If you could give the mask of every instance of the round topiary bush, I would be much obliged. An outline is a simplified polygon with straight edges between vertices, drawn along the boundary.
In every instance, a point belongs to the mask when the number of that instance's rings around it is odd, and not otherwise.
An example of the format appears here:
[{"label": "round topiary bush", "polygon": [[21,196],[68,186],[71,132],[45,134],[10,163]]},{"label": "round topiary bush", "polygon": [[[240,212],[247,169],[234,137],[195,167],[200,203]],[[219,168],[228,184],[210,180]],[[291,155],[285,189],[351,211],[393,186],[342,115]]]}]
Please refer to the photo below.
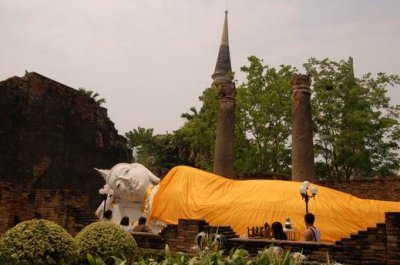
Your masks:
[{"label": "round topiary bush", "polygon": [[62,264],[65,265],[74,264],[77,260],[78,248],[71,235],[64,229],[60,226],[50,221],[42,219],[35,219],[23,222],[8,230],[2,238],[0,244],[0,264],[5,265],[23,265],[27,264],[32,265]]},{"label": "round topiary bush", "polygon": [[113,256],[130,261],[133,259],[134,252],[136,245],[136,243],[133,237],[119,225],[109,221],[101,221],[90,224],[76,235],[75,240],[78,245],[80,261],[85,261],[88,254],[100,256],[103,259],[109,258]]}]

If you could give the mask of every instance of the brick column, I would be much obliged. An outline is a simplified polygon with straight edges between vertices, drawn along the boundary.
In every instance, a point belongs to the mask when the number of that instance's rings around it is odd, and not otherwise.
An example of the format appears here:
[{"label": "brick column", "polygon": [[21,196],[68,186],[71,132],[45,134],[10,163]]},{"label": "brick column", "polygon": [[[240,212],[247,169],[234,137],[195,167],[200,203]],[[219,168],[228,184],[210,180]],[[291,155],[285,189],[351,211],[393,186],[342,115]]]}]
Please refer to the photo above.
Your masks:
[{"label": "brick column", "polygon": [[234,83],[229,81],[218,84],[218,101],[219,107],[216,134],[214,161],[213,169],[214,173],[226,177],[231,178],[235,178],[234,165],[234,161],[235,155],[234,151],[235,131],[235,101],[236,91]]},{"label": "brick column", "polygon": [[310,87],[311,83],[311,79],[308,75],[296,74],[291,81],[292,87],[292,180],[296,181],[313,180],[314,176],[314,161],[313,144],[312,121],[311,105],[310,101],[311,93]]},{"label": "brick column", "polygon": [[195,237],[201,232],[204,231],[206,226],[208,227],[208,224],[203,220],[180,219],[178,220],[177,235],[174,240],[166,239],[167,243],[174,243],[169,245],[170,249],[174,251],[190,252],[193,246],[195,246],[194,241]]},{"label": "brick column", "polygon": [[386,212],[385,215],[386,230],[386,234],[387,242],[386,240],[387,252],[387,265],[396,265],[400,264],[400,213],[398,212]]}]

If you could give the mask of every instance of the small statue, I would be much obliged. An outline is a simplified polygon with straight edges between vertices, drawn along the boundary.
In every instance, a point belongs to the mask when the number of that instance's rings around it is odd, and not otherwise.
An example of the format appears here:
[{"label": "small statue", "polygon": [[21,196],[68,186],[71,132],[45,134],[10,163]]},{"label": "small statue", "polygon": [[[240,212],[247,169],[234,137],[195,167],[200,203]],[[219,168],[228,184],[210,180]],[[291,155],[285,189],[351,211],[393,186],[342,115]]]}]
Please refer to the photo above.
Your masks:
[{"label": "small statue", "polygon": [[271,238],[271,230],[270,225],[266,222],[264,225],[261,235],[262,238]]},{"label": "small statue", "polygon": [[293,230],[292,225],[290,221],[290,219],[291,218],[287,217],[285,223],[285,229],[288,230],[292,230],[292,228]]},{"label": "small statue", "polygon": [[287,217],[284,225],[284,230],[283,228],[284,233],[286,233],[288,239],[291,240],[295,240],[295,230],[292,225],[289,217]]}]

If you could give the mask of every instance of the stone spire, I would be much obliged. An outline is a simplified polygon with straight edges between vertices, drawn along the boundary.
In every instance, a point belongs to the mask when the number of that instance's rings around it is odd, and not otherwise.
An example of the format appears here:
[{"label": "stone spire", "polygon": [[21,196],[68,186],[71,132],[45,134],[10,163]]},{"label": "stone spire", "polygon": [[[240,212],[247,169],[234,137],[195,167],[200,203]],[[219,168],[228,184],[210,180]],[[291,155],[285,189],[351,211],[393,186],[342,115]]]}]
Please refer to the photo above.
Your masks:
[{"label": "stone spire", "polygon": [[349,57],[348,62],[349,66],[350,70],[349,68],[349,72],[348,74],[349,78],[353,84],[356,84],[356,80],[354,72],[354,68],[353,59],[352,57]]},{"label": "stone spire", "polygon": [[354,77],[355,79],[354,70],[353,58],[351,57],[350,56],[348,62],[350,66],[350,75],[353,79]]},{"label": "stone spire", "polygon": [[212,76],[215,82],[222,81],[226,81],[227,79],[227,74],[231,72],[232,71],[231,64],[229,47],[228,26],[228,11],[225,11],[225,17],[224,21],[223,30],[220,46],[217,60],[214,73]]},{"label": "stone spire", "polygon": [[225,17],[222,38],[214,74],[212,76],[216,88],[218,92],[218,113],[216,135],[213,171],[217,174],[226,177],[233,178],[235,177],[234,168],[234,160],[235,122],[235,102],[236,90],[235,85],[232,81],[233,77],[231,74],[231,63],[229,49],[227,13],[225,10]]}]

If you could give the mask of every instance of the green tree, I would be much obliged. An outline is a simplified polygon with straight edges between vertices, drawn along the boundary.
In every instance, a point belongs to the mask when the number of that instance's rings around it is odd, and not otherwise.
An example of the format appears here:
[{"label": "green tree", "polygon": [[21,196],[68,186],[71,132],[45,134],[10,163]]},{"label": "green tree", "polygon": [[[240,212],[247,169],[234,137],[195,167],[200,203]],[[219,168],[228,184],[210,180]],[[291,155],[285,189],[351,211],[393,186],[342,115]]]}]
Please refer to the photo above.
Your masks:
[{"label": "green tree", "polygon": [[80,87],[78,90],[86,95],[99,105],[106,103],[106,100],[103,98],[98,98],[100,95],[96,92],[89,90],[83,87]]},{"label": "green tree", "polygon": [[153,134],[154,130],[153,128],[149,129],[139,127],[136,129],[134,129],[130,131],[126,132],[125,136],[128,140],[128,145],[132,148],[143,146],[151,145],[153,141]]},{"label": "green tree", "polygon": [[175,165],[185,164],[185,161],[181,161],[179,157],[179,151],[176,142],[176,134],[169,134],[153,135],[153,129],[148,129],[139,127],[126,133],[125,136],[128,140],[128,146],[133,149],[134,148],[137,152],[137,162],[145,165],[151,169],[155,173],[159,176],[162,176]]},{"label": "green tree", "polygon": [[247,74],[247,80],[237,90],[237,101],[236,124],[237,129],[236,138],[236,150],[237,154],[236,163],[236,167],[240,172],[253,173],[266,172],[270,173],[287,174],[290,172],[290,150],[288,142],[291,131],[291,88],[290,81],[292,76],[297,70],[291,66],[281,65],[278,69],[270,67],[264,64],[262,60],[254,56],[248,57],[249,65],[241,67],[241,71]]},{"label": "green tree", "polygon": [[181,161],[185,161],[185,164],[189,164],[201,169],[208,170],[212,170],[214,151],[216,125],[218,108],[217,97],[217,90],[215,86],[212,86],[204,91],[202,95],[198,98],[203,104],[199,112],[192,108],[191,107],[192,114],[183,114],[180,116],[187,119],[186,123],[176,132],[177,143]]},{"label": "green tree", "polygon": [[181,118],[183,118],[187,120],[188,121],[190,121],[197,117],[198,117],[199,114],[198,113],[197,109],[195,107],[191,107],[190,110],[191,113],[183,113],[181,114]]},{"label": "green tree", "polygon": [[[316,175],[321,178],[339,178],[385,176],[393,175],[400,169],[399,154],[400,126],[399,122],[400,106],[390,106],[390,99],[386,96],[388,86],[400,84],[400,76],[381,73],[373,76],[369,73],[358,79],[354,75],[352,61],[333,62],[327,59],[321,61],[311,58],[304,66],[313,79],[312,100],[314,131],[314,144],[316,160]],[[236,101],[236,157],[235,168],[238,173],[263,173],[290,174],[291,92],[290,80],[297,69],[286,64],[276,68],[264,65],[263,61],[254,56],[249,56],[249,64],[240,69],[247,75],[246,81],[238,87]],[[186,121],[182,127],[171,134],[153,135],[153,129],[138,128],[126,134],[130,146],[139,149],[139,162],[147,164],[149,158],[153,158],[158,169],[164,172],[175,165],[184,164],[207,170],[212,170],[218,109],[217,90],[215,86],[206,89],[199,98],[202,104],[199,111],[192,106],[189,112],[181,115]]]},{"label": "green tree", "polygon": [[[278,69],[266,67],[262,61],[254,56],[248,58],[249,66],[244,66],[241,70],[247,74],[247,81],[237,89],[236,106],[236,135],[235,142],[236,158],[235,167],[238,173],[244,172],[248,173],[271,172],[282,174],[289,172],[290,154],[288,139],[290,132],[290,79],[296,69],[290,66],[282,66]],[[213,86],[204,91],[200,99],[202,106],[199,112],[192,108],[190,113],[181,114],[187,121],[176,133],[181,141],[178,148],[189,158],[187,162],[201,169],[212,170],[214,150],[216,125],[218,111],[217,88]]]},{"label": "green tree", "polygon": [[379,72],[375,78],[369,73],[358,79],[354,76],[352,60],[335,62],[328,59],[320,60],[311,58],[304,66],[313,79],[313,96],[312,100],[313,118],[315,126],[314,137],[315,154],[317,157],[316,172],[319,177],[326,178],[339,178],[385,176],[394,174],[400,167],[398,156],[400,131],[398,119],[400,106],[390,106],[390,100],[386,95],[388,86],[392,86],[400,83],[399,75],[389,75]]},{"label": "green tree", "polygon": [[138,129],[134,129],[125,133],[125,137],[127,138],[128,146],[136,151],[136,162],[140,163],[148,167],[153,166],[156,160],[155,157],[157,155],[154,150],[158,148],[156,148],[157,143],[156,142],[156,138],[153,134],[154,129],[152,128],[148,129],[140,127],[136,128]]}]

